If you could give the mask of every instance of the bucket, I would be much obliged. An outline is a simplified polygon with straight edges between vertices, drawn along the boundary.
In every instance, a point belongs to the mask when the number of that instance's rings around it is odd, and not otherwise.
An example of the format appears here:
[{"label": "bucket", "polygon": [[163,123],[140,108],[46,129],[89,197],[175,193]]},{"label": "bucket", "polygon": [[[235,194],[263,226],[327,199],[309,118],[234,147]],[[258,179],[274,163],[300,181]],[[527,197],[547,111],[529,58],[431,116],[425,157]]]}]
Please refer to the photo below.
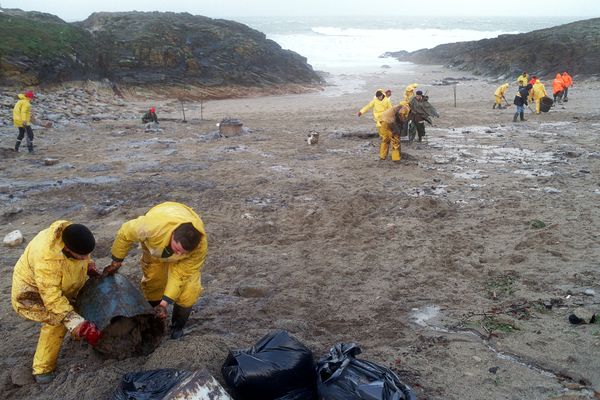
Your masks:
[{"label": "bucket", "polygon": [[117,273],[111,276],[89,279],[80,291],[75,304],[75,310],[87,320],[93,322],[102,332],[102,337],[94,348],[99,352],[110,358],[121,359],[134,356],[147,355],[154,351],[161,341],[165,333],[165,322],[155,317],[153,309],[137,288],[123,275]]},{"label": "bucket", "polygon": [[553,102],[553,101],[550,97],[546,96],[542,98],[540,102],[540,111],[543,112],[547,112],[551,109]]}]

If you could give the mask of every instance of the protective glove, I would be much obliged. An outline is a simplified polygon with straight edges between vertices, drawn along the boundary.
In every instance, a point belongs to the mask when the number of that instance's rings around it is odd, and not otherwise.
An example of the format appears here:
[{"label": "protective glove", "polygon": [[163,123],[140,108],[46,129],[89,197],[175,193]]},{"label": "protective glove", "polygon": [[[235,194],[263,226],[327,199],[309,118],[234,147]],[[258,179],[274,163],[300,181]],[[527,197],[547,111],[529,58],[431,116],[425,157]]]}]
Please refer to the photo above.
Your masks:
[{"label": "protective glove", "polygon": [[85,339],[91,346],[96,346],[102,335],[101,331],[97,328],[95,324],[86,320],[80,324],[75,330],[75,335],[80,338]]},{"label": "protective glove", "polygon": [[96,268],[95,262],[94,261],[90,261],[88,264],[87,269],[87,275],[90,277],[99,277],[101,274]]},{"label": "protective glove", "polygon": [[155,317],[159,319],[166,319],[168,314],[166,306],[164,306],[161,304],[160,304],[154,307],[154,309]]},{"label": "protective glove", "polygon": [[359,117],[363,114],[359,111],[357,114]]},{"label": "protective glove", "polygon": [[110,265],[106,266],[103,270],[102,273],[102,277],[106,277],[107,276],[112,275],[118,271],[122,264],[122,262],[116,261],[113,260]]}]

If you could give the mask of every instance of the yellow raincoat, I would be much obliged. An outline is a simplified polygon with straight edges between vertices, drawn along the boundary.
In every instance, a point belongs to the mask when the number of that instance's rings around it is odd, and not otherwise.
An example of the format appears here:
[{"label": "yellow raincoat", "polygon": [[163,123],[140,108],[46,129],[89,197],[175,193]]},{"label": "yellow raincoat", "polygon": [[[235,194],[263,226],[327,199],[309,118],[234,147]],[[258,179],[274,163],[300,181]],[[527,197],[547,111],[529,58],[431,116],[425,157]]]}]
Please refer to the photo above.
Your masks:
[{"label": "yellow raincoat", "polygon": [[19,94],[18,97],[19,99],[15,105],[13,109],[13,123],[15,127],[20,127],[21,129],[25,125],[30,125],[31,117],[31,109],[30,100],[23,94]]},{"label": "yellow raincoat", "polygon": [[494,94],[495,96],[495,103],[496,105],[500,105],[502,104],[502,100],[505,98],[505,94],[508,89],[509,85],[509,83],[504,83],[503,85],[499,86],[496,90]]},{"label": "yellow raincoat", "polygon": [[[146,214],[123,224],[117,233],[112,249],[112,256],[116,259],[124,259],[134,242],[140,242],[143,250],[141,261],[143,275],[141,283],[142,290],[147,300],[152,301],[158,301],[164,298],[185,308],[193,306],[202,291],[200,276],[200,272],[207,253],[207,239],[203,223],[198,215],[188,206],[174,202],[166,202],[158,205],[149,210]],[[164,249],[169,246],[173,232],[182,223],[191,223],[201,234],[201,239],[197,248],[183,255],[174,254],[162,259]]]},{"label": "yellow raincoat", "polygon": [[526,73],[524,73],[518,76],[520,77],[517,78],[517,82],[519,86],[523,86],[523,87],[527,85],[529,80],[529,75]]},{"label": "yellow raincoat", "polygon": [[546,96],[547,96],[546,90],[544,84],[539,80],[537,80],[533,87],[532,91],[536,106],[536,114],[540,114],[540,109],[541,99]]},{"label": "yellow raincoat", "polygon": [[411,99],[415,96],[415,92],[418,85],[417,83],[414,83],[407,86],[404,93],[404,101],[407,103],[409,103]]},{"label": "yellow raincoat", "polygon": [[[380,100],[375,96],[371,102],[370,102],[360,110],[360,114],[363,114],[372,108],[373,110],[373,117],[381,140],[380,149],[380,159],[385,160],[387,157],[389,150],[389,143],[391,142],[393,135],[390,125],[382,121],[382,114],[389,109],[393,107],[391,101],[387,96]],[[379,89],[377,90],[383,93],[383,89]]]},{"label": "yellow raincoat", "polygon": [[14,267],[11,297],[12,306],[17,313],[27,319],[43,323],[33,362],[33,375],[54,371],[63,339],[68,327],[71,331],[84,319],[74,312],[72,304],[87,278],[87,267],[90,259],[80,260],[69,258],[62,253],[64,246],[62,239],[63,230],[72,223],[68,221],[56,221],[48,228],[37,234],[28,245]]}]

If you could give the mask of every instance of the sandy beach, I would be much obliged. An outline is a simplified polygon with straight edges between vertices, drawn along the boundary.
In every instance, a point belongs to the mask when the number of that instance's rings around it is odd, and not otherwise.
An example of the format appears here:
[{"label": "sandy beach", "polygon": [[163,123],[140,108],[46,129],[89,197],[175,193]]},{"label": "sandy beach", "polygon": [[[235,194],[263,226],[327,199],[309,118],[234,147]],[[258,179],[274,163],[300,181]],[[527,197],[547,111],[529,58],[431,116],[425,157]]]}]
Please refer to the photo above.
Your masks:
[{"label": "sandy beach", "polygon": [[[99,267],[108,264],[111,244],[119,225],[165,200],[179,201],[193,207],[204,220],[210,246],[202,277],[205,292],[195,306],[183,340],[166,340],[152,355],[122,360],[103,359],[89,347],[66,338],[58,364],[58,376],[51,385],[15,384],[27,379],[40,325],[20,318],[10,305],[12,268],[26,246],[3,247],[0,316],[0,397],[8,399],[108,399],[126,372],[158,368],[206,368],[223,384],[220,368],[230,349],[246,348],[274,329],[285,329],[311,349],[318,360],[337,342],[357,342],[363,350],[362,358],[390,367],[423,399],[594,399],[600,391],[600,324],[571,325],[567,317],[581,306],[595,313],[600,310],[600,113],[600,82],[575,80],[568,102],[538,116],[527,110],[525,122],[512,123],[513,107],[493,111],[493,91],[502,83],[435,66],[415,66],[378,73],[329,77],[333,85],[313,93],[220,100],[184,104],[187,123],[181,123],[181,104],[175,99],[155,100],[147,93],[119,100],[107,92],[97,92],[113,119],[82,120],[36,131],[36,155],[12,151],[17,130],[8,125],[0,126],[0,211],[3,236],[18,228],[27,240],[56,220],[67,219],[90,226],[98,243],[93,255]],[[360,118],[356,115],[378,88],[390,88],[397,104],[407,84],[418,82],[440,114],[423,143],[403,142],[401,163],[378,160],[379,141],[370,112]],[[218,137],[216,124],[226,117],[238,118],[248,131],[237,137]],[[162,132],[145,132],[139,117],[153,104],[157,109]],[[126,260],[122,272],[137,284],[141,276],[136,250]],[[453,86],[434,85],[447,77],[458,78],[455,106]],[[318,145],[307,145],[306,136],[312,130],[320,133]],[[513,76],[507,98],[511,103],[517,88]],[[46,157],[60,160],[56,165],[44,166]],[[92,104],[83,115],[99,108]]]}]

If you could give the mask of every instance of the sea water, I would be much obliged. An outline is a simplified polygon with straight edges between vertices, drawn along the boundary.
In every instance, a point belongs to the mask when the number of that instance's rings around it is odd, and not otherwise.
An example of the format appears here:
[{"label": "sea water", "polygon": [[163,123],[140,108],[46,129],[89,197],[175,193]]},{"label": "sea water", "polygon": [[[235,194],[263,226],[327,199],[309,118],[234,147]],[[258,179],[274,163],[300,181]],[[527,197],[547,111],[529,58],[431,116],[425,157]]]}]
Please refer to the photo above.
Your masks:
[{"label": "sea water", "polygon": [[440,44],[493,38],[503,34],[516,34],[559,25],[581,19],[574,17],[506,17],[317,17],[255,17],[235,18],[239,21],[266,34],[267,38],[276,41],[282,48],[294,51],[307,58],[308,63],[316,70],[337,74],[346,73],[367,73],[380,71],[382,67],[394,69],[410,67],[410,63],[403,63],[391,58],[380,58],[384,53],[403,50],[410,51],[426,48],[432,48]]}]

